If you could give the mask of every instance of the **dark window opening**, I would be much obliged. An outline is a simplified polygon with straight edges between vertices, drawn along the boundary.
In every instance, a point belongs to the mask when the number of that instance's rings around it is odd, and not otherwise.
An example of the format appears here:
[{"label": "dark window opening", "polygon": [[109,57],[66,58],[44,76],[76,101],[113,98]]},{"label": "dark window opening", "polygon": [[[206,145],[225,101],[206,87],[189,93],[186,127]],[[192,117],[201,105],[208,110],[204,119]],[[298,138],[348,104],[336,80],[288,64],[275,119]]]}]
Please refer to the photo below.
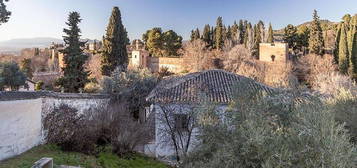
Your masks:
[{"label": "dark window opening", "polygon": [[182,132],[183,131],[188,131],[188,116],[185,114],[176,114],[174,115],[175,125],[175,130],[178,131]]},{"label": "dark window opening", "polygon": [[273,55],[271,57],[273,63],[275,60],[275,55]]}]

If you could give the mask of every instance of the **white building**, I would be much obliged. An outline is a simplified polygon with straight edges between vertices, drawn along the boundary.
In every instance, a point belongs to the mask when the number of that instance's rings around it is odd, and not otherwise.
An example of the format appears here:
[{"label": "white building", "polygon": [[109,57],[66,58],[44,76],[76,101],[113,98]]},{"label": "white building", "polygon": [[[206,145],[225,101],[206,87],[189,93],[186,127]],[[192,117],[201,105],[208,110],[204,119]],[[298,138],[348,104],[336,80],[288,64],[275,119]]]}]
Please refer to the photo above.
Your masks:
[{"label": "white building", "polygon": [[247,83],[249,88],[257,90],[263,90],[270,93],[274,90],[269,87],[256,82],[254,80],[238,75],[221,70],[209,70],[207,71],[192,73],[184,76],[171,78],[163,81],[151,92],[147,98],[147,101],[151,103],[150,109],[147,116],[154,119],[154,124],[155,134],[153,142],[145,147],[145,153],[153,155],[160,159],[169,160],[174,160],[176,155],[175,147],[173,144],[173,139],[183,145],[178,145],[178,150],[180,155],[186,151],[190,151],[198,143],[199,143],[196,137],[199,133],[199,130],[196,126],[195,111],[199,111],[200,105],[201,103],[215,104],[215,109],[221,112],[225,112],[233,98],[233,93],[235,89],[244,80],[246,85]]}]

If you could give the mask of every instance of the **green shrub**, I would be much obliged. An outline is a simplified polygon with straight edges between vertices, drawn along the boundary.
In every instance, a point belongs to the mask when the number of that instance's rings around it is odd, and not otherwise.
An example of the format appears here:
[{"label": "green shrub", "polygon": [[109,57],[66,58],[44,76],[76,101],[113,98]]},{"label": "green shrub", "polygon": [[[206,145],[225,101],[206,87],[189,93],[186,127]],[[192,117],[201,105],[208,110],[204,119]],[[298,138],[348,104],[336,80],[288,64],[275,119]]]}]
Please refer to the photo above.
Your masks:
[{"label": "green shrub", "polygon": [[43,81],[38,81],[35,85],[35,89],[34,87],[35,91],[39,91],[43,89],[44,83]]},{"label": "green shrub", "polygon": [[84,88],[84,92],[89,93],[98,93],[101,89],[99,84],[92,82],[88,83],[87,83]]},{"label": "green shrub", "polygon": [[345,124],[345,128],[348,129],[352,137],[351,141],[355,143],[356,145],[357,141],[357,96],[353,95],[350,91],[342,89],[340,89],[337,95],[327,101],[330,105],[332,110],[336,117],[336,120],[342,124]]},{"label": "green shrub", "polygon": [[[225,168],[246,167],[262,167],[266,168],[287,167],[336,167],[343,168],[355,166],[356,151],[356,147],[348,141],[350,138],[345,129],[335,121],[333,110],[327,105],[316,98],[311,96],[307,96],[297,91],[286,91],[268,96],[266,93],[250,91],[242,86],[237,92],[234,101],[230,106],[230,111],[225,114],[225,120],[212,120],[201,125],[202,134],[200,137],[201,143],[189,157],[185,158],[182,166],[196,168],[211,168],[222,167],[223,164]],[[215,119],[219,114],[213,111],[208,110],[203,113],[206,120],[208,115]]]}]

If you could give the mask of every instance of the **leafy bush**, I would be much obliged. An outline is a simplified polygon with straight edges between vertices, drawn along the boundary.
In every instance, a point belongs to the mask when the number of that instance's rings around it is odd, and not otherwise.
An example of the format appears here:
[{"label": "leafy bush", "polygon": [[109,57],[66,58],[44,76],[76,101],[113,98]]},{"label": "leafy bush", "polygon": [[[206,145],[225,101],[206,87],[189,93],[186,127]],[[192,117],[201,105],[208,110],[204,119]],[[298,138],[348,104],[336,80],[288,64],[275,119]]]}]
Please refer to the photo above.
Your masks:
[{"label": "leafy bush", "polygon": [[0,63],[0,90],[4,89],[3,88],[3,87],[7,87],[14,91],[19,89],[19,87],[24,85],[26,81],[26,75],[22,72],[16,62],[6,62],[4,63]]},{"label": "leafy bush", "polygon": [[336,117],[336,120],[340,122],[341,123],[345,124],[345,128],[347,128],[352,136],[352,137],[351,141],[355,143],[356,145],[357,141],[357,96],[352,94],[348,90],[340,89],[339,94],[337,95],[333,98],[326,100],[330,104],[333,111]]},{"label": "leafy bush", "polygon": [[145,125],[150,123],[141,124],[134,120],[129,111],[126,103],[122,102],[111,102],[108,107],[101,107],[97,109],[92,109],[81,114],[75,109],[63,104],[56,108],[45,117],[45,130],[47,130],[47,142],[55,144],[61,147],[63,150],[80,152],[90,154],[94,154],[99,152],[104,149],[98,147],[104,147],[108,145],[113,146],[113,152],[119,155],[124,155],[128,153],[133,153],[135,148],[139,145],[148,142],[150,135],[149,127]]},{"label": "leafy bush", "polygon": [[55,144],[59,146],[64,150],[69,151],[76,151],[86,153],[94,153],[96,146],[96,139],[95,132],[87,127],[88,121],[87,123],[84,114],[79,114],[77,109],[75,109],[63,104],[60,105],[60,106],[53,109],[45,118],[44,126],[47,131],[47,136],[46,138],[48,143]]},{"label": "leafy bush", "polygon": [[351,167],[355,166],[356,147],[349,142],[349,136],[343,126],[338,124],[334,119],[335,115],[329,106],[312,96],[308,96],[304,93],[299,91],[286,91],[269,95],[263,92],[250,91],[243,86],[236,91],[234,101],[231,105],[230,111],[225,114],[224,120],[214,120],[220,114],[211,110],[207,110],[200,116],[205,116],[204,119],[211,118],[212,120],[205,120],[201,126],[202,134],[200,138],[202,143],[199,146],[183,163],[183,167],[206,168],[222,167],[223,164],[226,168],[245,167],[264,167],[268,168],[279,167]]},{"label": "leafy bush", "polygon": [[98,93],[101,89],[99,84],[92,82],[88,83],[87,83],[84,88],[84,91],[87,93]]},{"label": "leafy bush", "polygon": [[35,91],[39,91],[43,89],[44,83],[43,81],[38,81],[35,85],[35,89],[34,87]]},{"label": "leafy bush", "polygon": [[146,69],[132,69],[125,72],[121,71],[118,67],[113,73],[111,77],[103,78],[102,83],[102,87],[104,92],[108,93],[113,95],[117,101],[127,101],[130,111],[134,118],[139,119],[140,110],[144,109],[144,107],[148,105],[145,99],[155,86],[158,82],[158,78],[156,76]]},{"label": "leafy bush", "polygon": [[160,71],[158,73],[159,78],[161,78],[172,75],[174,74],[168,70],[170,69],[167,67],[164,67],[160,68]]}]

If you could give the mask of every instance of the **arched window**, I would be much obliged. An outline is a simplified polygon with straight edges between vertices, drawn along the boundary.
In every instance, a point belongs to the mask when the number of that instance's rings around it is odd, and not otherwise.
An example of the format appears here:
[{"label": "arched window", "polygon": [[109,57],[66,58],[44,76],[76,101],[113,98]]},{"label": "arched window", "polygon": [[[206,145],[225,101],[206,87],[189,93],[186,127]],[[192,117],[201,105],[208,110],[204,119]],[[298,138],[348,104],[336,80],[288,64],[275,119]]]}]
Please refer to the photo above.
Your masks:
[{"label": "arched window", "polygon": [[273,63],[275,61],[275,57],[277,56],[273,55],[271,57]]}]

